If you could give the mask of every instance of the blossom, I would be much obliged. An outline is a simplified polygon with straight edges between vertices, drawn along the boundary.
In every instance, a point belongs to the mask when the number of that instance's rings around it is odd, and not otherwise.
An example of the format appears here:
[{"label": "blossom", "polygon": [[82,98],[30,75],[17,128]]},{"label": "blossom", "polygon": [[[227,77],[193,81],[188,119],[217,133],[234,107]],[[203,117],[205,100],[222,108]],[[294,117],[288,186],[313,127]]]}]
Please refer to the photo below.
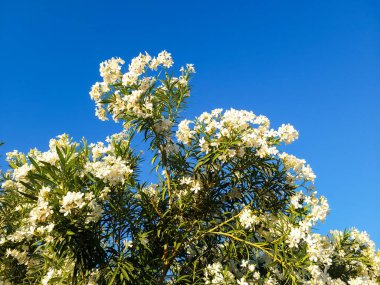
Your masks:
[{"label": "blossom", "polygon": [[195,69],[194,64],[186,64],[186,66],[187,70],[191,73],[195,73]]},{"label": "blossom", "polygon": [[206,141],[204,137],[202,137],[199,141],[199,146],[201,149],[201,151],[203,151],[207,153],[210,150],[208,142]]},{"label": "blossom", "polygon": [[240,222],[242,225],[244,227],[248,229],[255,225],[259,223],[259,220],[257,216],[253,214],[252,210],[246,208],[240,213],[239,218]]},{"label": "blossom", "polygon": [[139,77],[139,76],[145,72],[145,67],[148,65],[151,58],[149,54],[145,53],[147,54],[144,55],[140,53],[137,57],[133,58],[130,64],[129,65],[129,71],[123,75],[122,80],[123,85],[126,86],[130,86],[138,83]]},{"label": "blossom", "polygon": [[188,176],[185,176],[180,179],[180,184],[183,185],[191,185],[193,183],[193,179],[192,178]]},{"label": "blossom", "polygon": [[223,270],[222,264],[219,262],[218,262],[211,264],[207,265],[207,266],[204,271],[204,276],[205,284],[234,284],[236,281],[234,275],[229,271]]},{"label": "blossom", "polygon": [[316,176],[313,172],[310,166],[311,165],[306,164],[306,162],[304,159],[300,159],[292,155],[291,155],[284,152],[279,155],[280,159],[281,158],[285,168],[291,170],[295,173],[295,177],[298,179],[304,179],[305,181],[309,181],[314,182]]},{"label": "blossom", "polygon": [[46,275],[45,275],[41,281],[41,284],[46,285],[48,285],[50,280],[52,279],[54,273],[54,269],[52,268],[50,268]]},{"label": "blossom", "polygon": [[301,202],[304,198],[304,194],[301,192],[297,192],[299,193],[295,193],[291,198],[290,201],[291,205],[294,205],[292,206],[296,209],[299,209],[303,207]]},{"label": "blossom", "polygon": [[174,122],[166,118],[162,118],[161,120],[157,121],[154,125],[154,130],[158,133],[164,133],[170,131],[170,128],[173,126]]},{"label": "blossom", "polygon": [[310,199],[311,211],[309,215],[308,214],[308,219],[315,223],[318,221],[324,221],[329,212],[329,207],[328,202],[326,198],[322,196],[318,199],[315,197],[315,193],[313,193],[313,195],[308,199]]},{"label": "blossom", "polygon": [[304,231],[299,227],[295,227],[291,228],[290,232],[287,238],[286,243],[288,243],[290,248],[297,248],[302,239],[304,239],[306,236],[306,232]]},{"label": "blossom", "polygon": [[101,191],[101,195],[100,193],[99,197],[101,200],[107,199],[109,194],[111,191],[112,190],[108,187],[106,187]]},{"label": "blossom", "polygon": [[189,145],[192,138],[193,138],[194,133],[195,132],[190,129],[189,124],[193,122],[189,120],[182,120],[178,125],[178,129],[176,133],[176,136],[179,142],[181,142],[187,145]]},{"label": "blossom", "polygon": [[298,132],[292,125],[288,124],[282,124],[278,130],[278,134],[281,141],[283,141],[287,144],[289,144],[293,142],[294,140],[298,139],[299,134]]},{"label": "blossom", "polygon": [[243,259],[241,263],[242,268],[243,267],[247,267],[249,262],[250,261],[246,260]]},{"label": "blossom", "polygon": [[237,284],[240,285],[249,285],[249,283],[247,282],[245,277],[240,278],[242,279],[237,280]]},{"label": "blossom", "polygon": [[102,96],[110,90],[109,86],[104,82],[97,82],[91,87],[91,91],[89,92],[91,99],[95,100],[97,102],[101,100]]},{"label": "blossom", "polygon": [[25,181],[26,178],[29,172],[30,171],[34,169],[34,166],[27,163],[26,163],[21,166],[14,169],[13,174],[13,179],[17,181]]},{"label": "blossom", "polygon": [[38,222],[44,222],[52,213],[53,215],[53,210],[52,206],[49,206],[49,203],[46,201],[39,201],[36,207],[31,210],[30,213],[30,218],[29,218],[32,224],[34,224]]},{"label": "blossom", "polygon": [[28,254],[28,252],[26,251],[20,251],[16,249],[9,249],[9,247],[6,251],[6,256],[8,257],[12,257],[16,259],[19,264],[22,264],[27,265],[29,261]]},{"label": "blossom", "polygon": [[111,84],[120,79],[121,75],[121,65],[125,63],[121,58],[112,58],[110,59],[105,61],[101,63],[100,64],[100,74],[103,78],[105,84]]},{"label": "blossom", "polygon": [[80,192],[73,192],[69,191],[63,198],[61,201],[61,207],[60,212],[64,214],[64,216],[66,216],[72,213],[72,210],[82,209],[85,205],[86,204],[84,200],[83,199],[84,194]]},{"label": "blossom", "polygon": [[352,278],[348,281],[348,284],[350,285],[378,285],[378,282],[375,280],[370,279],[368,276],[358,276],[360,277]]},{"label": "blossom", "polygon": [[129,65],[129,72],[130,74],[134,74],[138,76],[144,73],[146,67],[152,59],[150,55],[147,53],[143,54],[141,52],[138,56],[132,59],[130,64]]},{"label": "blossom", "polygon": [[133,241],[131,240],[123,240],[123,244],[125,248],[129,248],[133,247]]},{"label": "blossom", "polygon": [[265,280],[264,285],[275,285],[279,284],[273,277],[269,277],[269,278]]},{"label": "blossom", "polygon": [[1,187],[5,189],[11,189],[16,187],[16,183],[12,180],[6,180],[2,183]]},{"label": "blossom", "polygon": [[314,262],[319,262],[323,264],[328,266],[332,264],[332,256],[334,252],[334,249],[326,237],[324,237],[319,234],[311,234],[306,238],[307,246],[307,252],[309,256],[309,259]]},{"label": "blossom", "polygon": [[196,194],[201,190],[201,185],[199,181],[195,181],[193,185],[191,186],[190,191],[191,191]]},{"label": "blossom", "polygon": [[171,56],[171,54],[164,50],[165,51],[160,52],[157,57],[157,62],[167,68],[169,68],[174,64],[173,60]]},{"label": "blossom", "polygon": [[304,166],[306,165],[302,166],[301,170],[301,174],[303,178],[304,179],[308,181],[314,182],[315,178],[316,178],[316,176],[313,172],[310,166],[311,165],[308,165]]},{"label": "blossom", "polygon": [[101,161],[88,162],[85,166],[86,171],[93,174],[96,177],[106,182],[110,183],[110,185],[115,185],[120,183],[123,184],[128,176],[133,173],[133,170],[128,166],[127,162],[122,159],[122,158],[111,155],[108,155],[103,157]]},{"label": "blossom", "polygon": [[107,112],[105,108],[104,108],[99,104],[98,103],[96,109],[95,114],[100,120],[104,121],[108,120],[107,116]]},{"label": "blossom", "polygon": [[103,210],[100,204],[99,204],[94,200],[96,199],[89,199],[87,198],[88,203],[87,205],[90,211],[87,214],[87,216],[85,222],[87,224],[93,222],[98,222],[101,218],[103,215]]},{"label": "blossom", "polygon": [[91,143],[89,146],[91,150],[92,155],[92,159],[95,160],[100,157],[104,155],[109,151],[110,151],[110,146],[105,146],[103,142],[99,142],[95,144]]}]

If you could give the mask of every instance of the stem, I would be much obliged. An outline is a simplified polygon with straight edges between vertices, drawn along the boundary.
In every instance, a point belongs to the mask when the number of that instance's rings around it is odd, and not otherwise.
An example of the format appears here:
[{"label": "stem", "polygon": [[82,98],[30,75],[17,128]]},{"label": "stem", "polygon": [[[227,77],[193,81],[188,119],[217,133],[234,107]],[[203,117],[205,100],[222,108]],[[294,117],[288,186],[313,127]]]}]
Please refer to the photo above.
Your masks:
[{"label": "stem", "polygon": [[273,254],[266,249],[264,248],[266,247],[261,246],[257,243],[253,243],[240,238],[228,233],[220,232],[216,232],[212,231],[208,233],[220,235],[222,235],[233,239],[244,243],[257,248],[261,250],[273,258],[274,258]]},{"label": "stem", "polygon": [[169,200],[169,207],[171,206],[172,202],[172,196],[171,185],[171,181],[169,173],[169,169],[167,163],[167,155],[165,150],[162,146],[162,152],[161,150],[162,156],[162,162],[164,166],[165,175],[168,192]]},{"label": "stem", "polygon": [[232,220],[233,220],[237,218],[242,214],[243,210],[241,211],[237,214],[229,219],[208,230],[206,233],[210,233],[214,231],[216,229],[226,224]]},{"label": "stem", "polygon": [[246,244],[256,248],[264,252],[272,258],[273,258],[274,262],[278,260],[284,268],[289,268],[285,262],[281,259],[277,257],[267,249],[264,247],[257,243],[253,243],[249,241],[242,239],[231,234],[222,232],[215,232],[213,231],[209,233],[213,234],[222,235],[228,237],[237,241],[242,242]]},{"label": "stem", "polygon": [[168,254],[167,246],[167,244],[165,244],[164,249],[163,262],[164,260],[164,266],[162,270],[162,275],[159,282],[161,284],[163,284],[164,281],[167,273],[177,254],[183,247],[188,234],[193,230],[195,225],[197,224],[194,221],[187,233],[184,237],[180,242],[180,246],[173,250],[172,254],[169,255],[169,258],[167,258]]},{"label": "stem", "polygon": [[165,280],[166,275],[170,267],[170,261],[169,263],[167,258],[168,252],[168,242],[166,239],[164,247],[164,252],[162,258],[163,263],[164,265],[162,269],[162,274],[159,281],[159,284],[163,284]]}]

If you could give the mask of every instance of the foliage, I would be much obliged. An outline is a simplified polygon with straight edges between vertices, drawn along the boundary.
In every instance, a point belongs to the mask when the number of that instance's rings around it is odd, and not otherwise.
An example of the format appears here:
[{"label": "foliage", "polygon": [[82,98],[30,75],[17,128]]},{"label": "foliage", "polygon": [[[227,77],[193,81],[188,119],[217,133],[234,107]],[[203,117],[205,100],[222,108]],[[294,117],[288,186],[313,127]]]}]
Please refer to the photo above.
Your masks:
[{"label": "foliage", "polygon": [[[143,53],[132,60],[126,72],[122,71],[123,60],[115,57],[100,64],[100,71],[103,81],[95,83],[89,95],[96,103],[96,115],[103,120],[112,119],[123,123],[123,131],[97,143],[75,142],[66,134],[50,140],[48,151],[42,152],[33,148],[27,155],[16,151],[6,154],[10,169],[3,174],[0,195],[0,284],[196,284],[311,284],[380,284],[380,257],[368,235],[355,229],[343,231],[331,231],[327,237],[313,232],[313,227],[325,218],[329,210],[326,198],[317,195],[313,186],[315,176],[310,166],[303,160],[280,150],[298,138],[298,133],[289,123],[273,130],[267,117],[247,111],[217,109],[201,115],[193,120],[181,120],[180,115],[190,94],[189,80],[196,71],[191,63],[181,68],[179,76],[175,77],[171,70],[173,62],[170,54],[163,50],[156,58]],[[152,155],[151,167],[157,181],[153,184],[140,174],[142,159],[131,143],[139,132]]]}]

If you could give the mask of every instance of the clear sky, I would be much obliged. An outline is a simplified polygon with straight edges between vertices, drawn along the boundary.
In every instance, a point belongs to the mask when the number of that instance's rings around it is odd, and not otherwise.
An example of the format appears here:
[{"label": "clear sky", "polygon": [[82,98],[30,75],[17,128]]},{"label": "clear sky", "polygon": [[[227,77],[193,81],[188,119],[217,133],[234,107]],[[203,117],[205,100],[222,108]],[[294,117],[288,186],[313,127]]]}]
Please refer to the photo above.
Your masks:
[{"label": "clear sky", "polygon": [[0,0],[0,97],[1,101],[0,122],[0,140],[6,143],[0,150],[1,166],[5,166],[4,153],[14,149],[25,151],[34,146],[46,151],[49,138],[66,132],[78,140],[84,135],[89,141],[98,141],[121,129],[120,125],[102,122],[94,116],[94,105],[87,94],[94,81],[100,80],[98,70],[101,61],[117,55],[127,60],[146,50],[153,55],[164,49],[172,53],[177,67],[186,63],[194,63],[197,70],[193,83],[194,87],[186,115],[190,118],[218,107],[227,108],[247,109],[269,117],[276,128],[282,123],[291,123],[300,131],[300,139],[285,150],[309,161],[317,176],[316,185],[319,193],[327,196],[332,211],[321,231],[354,226],[367,231],[380,247],[380,240],[380,165],[380,4],[379,0],[259,1],[104,1]]}]

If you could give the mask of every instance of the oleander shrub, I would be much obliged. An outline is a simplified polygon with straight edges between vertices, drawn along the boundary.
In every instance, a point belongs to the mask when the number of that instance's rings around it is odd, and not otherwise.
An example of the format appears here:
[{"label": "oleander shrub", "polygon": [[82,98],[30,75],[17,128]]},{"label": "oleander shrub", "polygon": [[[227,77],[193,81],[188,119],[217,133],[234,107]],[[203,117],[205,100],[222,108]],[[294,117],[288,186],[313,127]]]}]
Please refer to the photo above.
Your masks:
[{"label": "oleander shrub", "polygon": [[[305,284],[309,285],[328,284],[335,285],[380,284],[380,257],[368,235],[355,229],[332,231],[326,236],[316,233],[314,227],[326,218],[329,210],[326,198],[316,194],[313,184],[316,177],[306,161],[285,152],[286,146],[298,138],[298,131],[288,123],[271,129],[269,118],[249,111],[217,109],[204,113],[192,120],[182,119],[181,113],[191,92],[189,82],[195,71],[193,64],[188,64],[180,69],[178,74],[172,71],[173,60],[169,52],[164,51],[153,57],[146,53],[133,58],[126,68],[122,59],[113,58],[100,64],[101,81],[93,85],[90,95],[96,104],[96,115],[102,120],[112,119],[122,124],[123,131],[96,143],[76,142],[65,133],[51,140],[47,151],[32,149],[26,154],[14,151],[7,154],[8,169],[2,175],[0,194],[0,284],[179,284],[235,284],[244,285]],[[152,161],[144,161],[140,150],[151,152]],[[148,164],[153,174],[145,178],[141,169]]]}]

